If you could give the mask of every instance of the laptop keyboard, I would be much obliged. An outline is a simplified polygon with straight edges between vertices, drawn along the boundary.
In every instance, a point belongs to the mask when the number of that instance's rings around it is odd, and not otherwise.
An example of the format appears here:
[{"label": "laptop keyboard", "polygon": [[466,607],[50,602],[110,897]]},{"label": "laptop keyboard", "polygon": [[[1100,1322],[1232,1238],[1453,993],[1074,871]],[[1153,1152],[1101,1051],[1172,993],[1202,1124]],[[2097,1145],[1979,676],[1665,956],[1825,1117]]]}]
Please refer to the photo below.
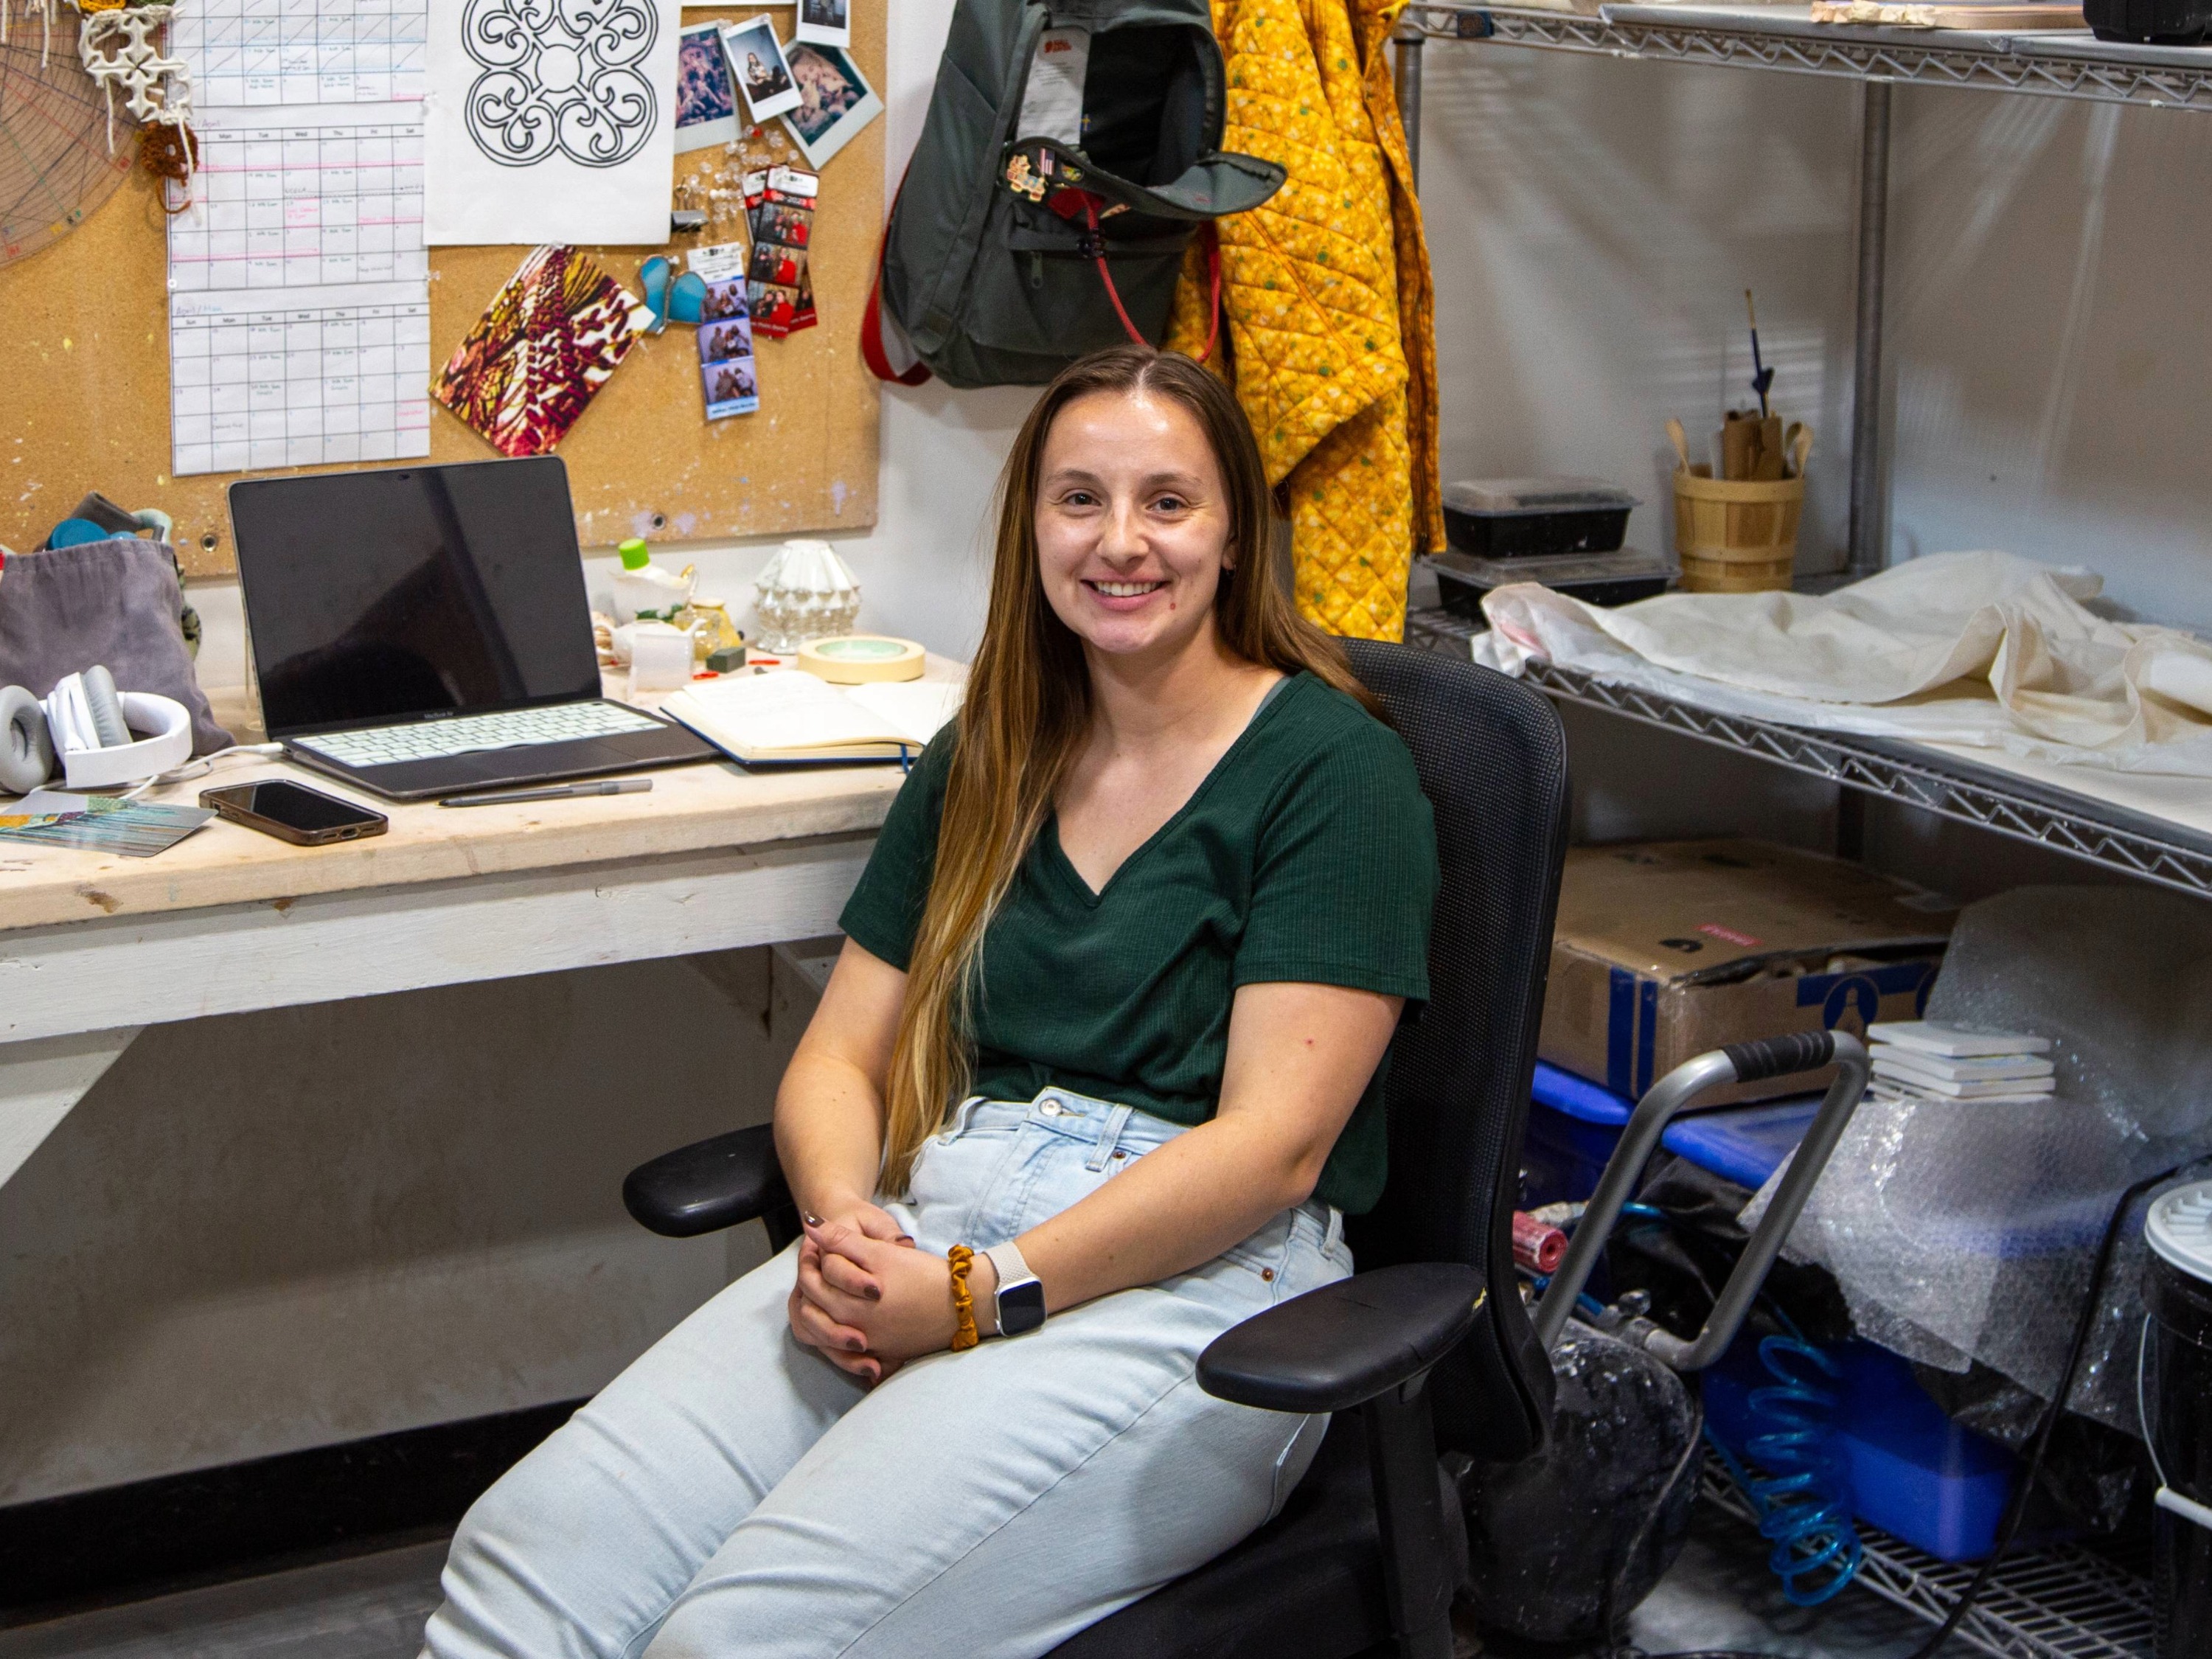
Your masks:
[{"label": "laptop keyboard", "polygon": [[292,742],[346,766],[373,767],[447,757],[467,753],[526,746],[659,729],[662,724],[635,710],[608,702],[586,702],[295,738]]}]

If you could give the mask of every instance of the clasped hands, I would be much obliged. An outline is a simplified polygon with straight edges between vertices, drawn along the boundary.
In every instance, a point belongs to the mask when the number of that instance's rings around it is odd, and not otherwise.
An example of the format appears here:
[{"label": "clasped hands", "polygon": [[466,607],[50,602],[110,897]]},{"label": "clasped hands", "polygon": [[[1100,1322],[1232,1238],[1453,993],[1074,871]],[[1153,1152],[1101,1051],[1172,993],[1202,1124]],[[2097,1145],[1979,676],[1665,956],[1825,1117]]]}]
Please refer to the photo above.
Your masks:
[{"label": "clasped hands", "polygon": [[[873,1203],[854,1202],[806,1224],[800,1245],[796,1283],[788,1300],[788,1319],[798,1341],[817,1349],[842,1370],[872,1383],[889,1376],[905,1361],[950,1347],[957,1326],[949,1266],[945,1257],[920,1250],[891,1215]],[[988,1258],[978,1255],[969,1273],[969,1288],[984,1331],[996,1275]]]}]

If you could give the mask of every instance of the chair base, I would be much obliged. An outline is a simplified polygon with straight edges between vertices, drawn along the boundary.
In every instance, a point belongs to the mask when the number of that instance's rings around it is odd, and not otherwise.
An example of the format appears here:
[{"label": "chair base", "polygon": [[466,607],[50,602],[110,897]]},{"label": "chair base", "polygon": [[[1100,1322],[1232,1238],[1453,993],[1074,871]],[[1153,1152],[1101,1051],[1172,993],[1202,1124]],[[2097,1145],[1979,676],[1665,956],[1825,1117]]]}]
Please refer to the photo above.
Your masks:
[{"label": "chair base", "polygon": [[1053,1649],[1051,1659],[1393,1659],[1396,1650],[1392,1640],[1367,1443],[1358,1413],[1334,1417],[1314,1463],[1277,1518],[1225,1553]]}]

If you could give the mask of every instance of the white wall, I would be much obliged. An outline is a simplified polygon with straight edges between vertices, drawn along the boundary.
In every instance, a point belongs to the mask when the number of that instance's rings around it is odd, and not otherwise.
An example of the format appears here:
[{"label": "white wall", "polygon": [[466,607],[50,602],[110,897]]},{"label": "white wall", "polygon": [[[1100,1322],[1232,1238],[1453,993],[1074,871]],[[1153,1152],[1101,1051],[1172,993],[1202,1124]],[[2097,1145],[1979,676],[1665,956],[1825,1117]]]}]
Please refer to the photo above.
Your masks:
[{"label": "white wall", "polygon": [[1632,545],[1670,545],[1668,415],[1680,416],[1695,441],[1752,395],[1742,290],[1756,289],[1765,359],[1777,368],[1777,407],[1816,430],[1800,565],[1818,570],[1838,560],[1844,539],[1850,339],[1853,92],[1834,82],[1437,42],[1425,48],[1422,194],[1437,290],[1445,478],[1550,472],[1600,475],[1630,487],[1646,502],[1631,519]]},{"label": "white wall", "polygon": [[[1663,546],[1669,537],[1664,418],[1676,413],[1697,434],[1750,395],[1741,290],[1753,287],[1778,406],[1817,430],[1800,569],[1839,565],[1846,526],[1858,91],[1843,82],[1440,42],[1425,48],[1423,187],[1438,296],[1446,477],[1553,471],[1607,475],[1643,495],[1631,541]],[[2185,624],[2212,625],[2212,487],[2202,437],[2212,383],[2212,325],[2192,282],[2212,252],[2212,122],[2191,114],[1900,85],[1894,103],[1886,361],[1893,411],[1893,557],[1985,546],[2102,570],[2123,612]]]},{"label": "white wall", "polygon": [[0,1504],[588,1395],[761,1252],[759,1229],[680,1243],[648,1236],[622,1212],[618,1185],[629,1167],[676,1146],[765,1117],[793,1032],[791,973],[774,975],[787,1006],[774,1018],[769,951],[757,950],[678,962],[645,963],[158,1026],[142,1035],[0,1194]]},{"label": "white wall", "polygon": [[1899,89],[1890,280],[1895,372],[1895,551],[1899,555],[1986,545],[2100,570],[2123,611],[2147,619],[2212,628],[2212,475],[2205,465],[2204,434],[2212,404],[2212,323],[2193,280],[2212,257],[2212,123],[2191,112],[2093,106],[2059,100]]}]

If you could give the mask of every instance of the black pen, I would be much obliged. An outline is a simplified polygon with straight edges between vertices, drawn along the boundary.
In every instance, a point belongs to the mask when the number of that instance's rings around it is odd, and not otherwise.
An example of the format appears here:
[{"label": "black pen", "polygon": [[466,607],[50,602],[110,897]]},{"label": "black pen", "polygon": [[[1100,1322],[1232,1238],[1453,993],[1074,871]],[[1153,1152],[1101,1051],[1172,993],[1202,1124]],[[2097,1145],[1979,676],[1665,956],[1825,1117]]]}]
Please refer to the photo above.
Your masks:
[{"label": "black pen", "polygon": [[441,799],[438,805],[447,807],[462,807],[647,792],[653,787],[651,778],[632,778],[452,796]]}]

